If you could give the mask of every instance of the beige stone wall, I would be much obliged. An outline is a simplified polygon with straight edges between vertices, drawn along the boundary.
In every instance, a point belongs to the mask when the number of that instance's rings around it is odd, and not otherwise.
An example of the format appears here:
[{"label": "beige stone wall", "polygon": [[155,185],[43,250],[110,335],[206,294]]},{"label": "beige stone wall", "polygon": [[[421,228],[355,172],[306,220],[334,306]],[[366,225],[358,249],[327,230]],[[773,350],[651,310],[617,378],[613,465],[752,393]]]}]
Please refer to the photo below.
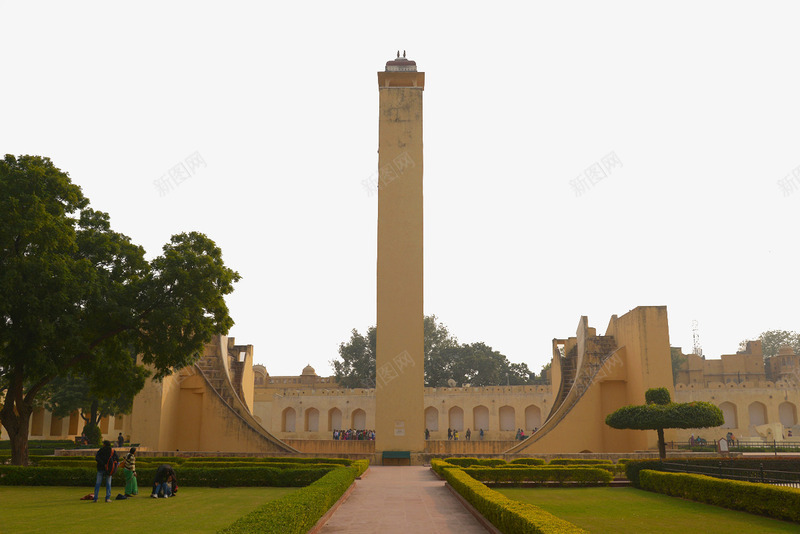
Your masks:
[{"label": "beige stone wall", "polygon": [[[612,337],[615,350],[599,371],[581,399],[552,430],[533,439],[525,453],[622,452],[655,448],[656,432],[618,431],[604,425],[605,416],[622,405],[643,403],[646,387],[670,386],[671,375],[666,309],[646,306],[610,320],[605,336],[598,336],[582,317],[574,337],[554,340],[553,378],[561,380],[561,355],[573,350],[582,362],[593,352],[605,350]],[[752,345],[747,354],[723,355],[718,361],[690,355],[672,392],[676,402],[707,401],[721,407],[727,422],[719,428],[668,431],[667,440],[687,442],[691,434],[717,440],[731,430],[738,439],[762,439],[766,426],[772,428],[773,436],[792,428],[794,441],[799,441],[800,381],[796,354],[783,354],[771,365],[781,380],[766,380],[759,345]],[[121,428],[124,436],[153,450],[277,452],[251,425],[233,413],[193,366],[158,382],[149,381],[135,400],[132,416],[111,417],[103,422],[105,439],[115,439]],[[267,431],[309,453],[346,454],[357,448],[360,454],[374,453],[374,443],[344,443],[331,440],[333,428],[377,428],[375,389],[337,389],[334,378],[320,377],[308,366],[300,376],[270,377],[263,366],[252,366],[249,359],[242,388],[246,399],[252,390],[252,414]],[[545,386],[510,386],[424,389],[421,419],[432,433],[423,450],[439,454],[497,454],[499,447],[511,447],[516,430],[522,427],[529,436],[534,427],[541,427],[553,410],[557,387]],[[73,439],[84,425],[76,416],[57,421],[45,410],[38,410],[32,417],[30,439]],[[460,442],[447,442],[447,427],[460,429]],[[284,430],[288,413],[294,413],[293,430]],[[472,431],[472,443],[466,443],[465,429]],[[484,442],[480,442],[478,432],[484,426]]]},{"label": "beige stone wall", "polygon": [[[522,428],[528,435],[544,421],[552,403],[551,386],[497,386],[492,387],[442,388],[424,388],[424,417],[432,440],[447,439],[447,428],[457,428],[463,441],[467,427],[471,429],[472,439],[477,441],[482,425],[485,440],[513,440],[517,429]],[[264,387],[256,389],[254,413],[264,421],[271,421],[271,425],[265,427],[280,439],[331,439],[333,429],[376,429],[375,418],[376,409],[374,389],[332,389],[326,388],[290,389]],[[316,410],[319,414],[319,423],[316,431],[305,428],[309,410]],[[294,413],[294,432],[285,431],[287,413]],[[364,412],[365,427],[355,426],[354,415]],[[342,426],[334,426],[331,416],[340,413]]]},{"label": "beige stone wall", "polygon": [[[726,384],[718,382],[704,388],[693,385],[678,384],[676,388],[675,401],[682,402],[703,401],[713,403],[722,409],[726,420],[723,426],[709,429],[696,429],[676,430],[674,440],[687,441],[691,435],[717,439],[724,437],[729,430],[738,439],[762,439],[755,427],[764,424],[781,423],[786,430],[791,429],[795,440],[800,440],[800,428],[797,414],[800,410],[800,389],[793,385],[785,382],[774,383],[768,382],[761,386],[752,383]],[[784,435],[788,440],[788,432]]]}]

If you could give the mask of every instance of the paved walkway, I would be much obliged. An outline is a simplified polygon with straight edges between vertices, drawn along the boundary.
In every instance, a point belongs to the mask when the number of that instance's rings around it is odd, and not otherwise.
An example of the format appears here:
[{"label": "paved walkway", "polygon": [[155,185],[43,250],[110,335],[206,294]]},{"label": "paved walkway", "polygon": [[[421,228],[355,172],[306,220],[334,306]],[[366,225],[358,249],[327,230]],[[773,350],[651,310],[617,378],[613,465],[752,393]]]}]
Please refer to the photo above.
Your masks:
[{"label": "paved walkway", "polygon": [[335,512],[321,530],[321,534],[349,533],[389,534],[393,533],[468,534],[486,534],[484,527],[476,520],[427,467],[407,467],[371,466],[363,478],[356,481],[356,487],[347,500]]}]

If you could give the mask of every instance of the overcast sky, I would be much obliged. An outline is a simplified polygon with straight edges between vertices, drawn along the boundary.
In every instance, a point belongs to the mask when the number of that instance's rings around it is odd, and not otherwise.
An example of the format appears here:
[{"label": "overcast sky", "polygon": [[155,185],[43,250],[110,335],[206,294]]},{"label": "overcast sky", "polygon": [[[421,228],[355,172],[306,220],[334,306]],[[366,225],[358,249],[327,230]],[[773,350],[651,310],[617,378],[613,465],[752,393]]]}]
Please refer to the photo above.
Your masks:
[{"label": "overcast sky", "polygon": [[198,229],[221,246],[226,263],[243,276],[229,302],[237,343],[255,345],[255,359],[273,375],[297,375],[307,363],[328,376],[340,342],[376,323],[376,270],[378,89],[376,73],[401,49],[424,71],[425,314],[435,314],[461,342],[481,341],[537,372],[551,358],[550,339],[574,335],[581,314],[602,334],[611,318],[643,304],[668,306],[671,344],[691,352],[693,319],[707,358],[735,352],[740,341],[770,329],[800,330],[798,236],[800,173],[800,5],[796,2],[526,2],[514,3],[374,2],[356,3],[260,2],[0,2],[0,56],[2,60],[0,147],[2,153],[47,155],[83,189],[95,208],[110,213],[113,227],[156,256],[172,234]]}]

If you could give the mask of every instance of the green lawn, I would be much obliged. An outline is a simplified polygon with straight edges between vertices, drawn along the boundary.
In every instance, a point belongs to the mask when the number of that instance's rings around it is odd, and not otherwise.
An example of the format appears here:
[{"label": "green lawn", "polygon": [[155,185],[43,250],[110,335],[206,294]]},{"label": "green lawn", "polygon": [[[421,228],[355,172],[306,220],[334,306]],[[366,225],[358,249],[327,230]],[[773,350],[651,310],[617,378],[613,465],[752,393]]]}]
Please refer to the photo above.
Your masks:
[{"label": "green lawn", "polygon": [[800,525],[703,504],[632,488],[556,488],[538,489],[507,488],[497,490],[512,499],[536,505],[593,533],[631,533],[639,534],[645,532],[649,534],[702,531],[727,532],[756,532],[760,534],[800,532]]},{"label": "green lawn", "polygon": [[[69,487],[36,487],[0,486],[0,534],[42,533],[105,532],[140,534],[147,532],[214,533],[267,502],[293,492],[300,488],[274,488],[252,487],[230,488],[204,488],[182,487],[177,497],[168,499],[151,499],[147,488],[136,498],[108,503],[104,503],[105,490],[101,487],[101,498],[97,503],[79,500],[82,496],[93,492],[93,488]],[[120,488],[112,488],[114,497]]]}]

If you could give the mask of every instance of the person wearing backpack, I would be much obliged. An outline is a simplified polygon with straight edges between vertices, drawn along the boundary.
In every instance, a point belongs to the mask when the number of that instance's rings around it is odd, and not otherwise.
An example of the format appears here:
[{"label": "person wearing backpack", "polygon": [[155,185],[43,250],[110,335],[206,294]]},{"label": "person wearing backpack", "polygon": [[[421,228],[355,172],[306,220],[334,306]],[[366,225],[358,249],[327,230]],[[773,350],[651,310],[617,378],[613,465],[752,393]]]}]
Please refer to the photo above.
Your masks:
[{"label": "person wearing backpack", "polygon": [[131,447],[129,453],[124,458],[123,472],[125,479],[125,496],[130,497],[138,495],[138,484],[135,463],[135,457],[136,447]]},{"label": "person wearing backpack", "polygon": [[97,452],[95,458],[97,466],[97,475],[93,502],[97,502],[99,496],[100,486],[104,476],[106,478],[106,503],[112,502],[111,497],[111,487],[112,477],[119,463],[119,458],[116,453],[111,447],[110,441],[105,440],[102,447]]}]

